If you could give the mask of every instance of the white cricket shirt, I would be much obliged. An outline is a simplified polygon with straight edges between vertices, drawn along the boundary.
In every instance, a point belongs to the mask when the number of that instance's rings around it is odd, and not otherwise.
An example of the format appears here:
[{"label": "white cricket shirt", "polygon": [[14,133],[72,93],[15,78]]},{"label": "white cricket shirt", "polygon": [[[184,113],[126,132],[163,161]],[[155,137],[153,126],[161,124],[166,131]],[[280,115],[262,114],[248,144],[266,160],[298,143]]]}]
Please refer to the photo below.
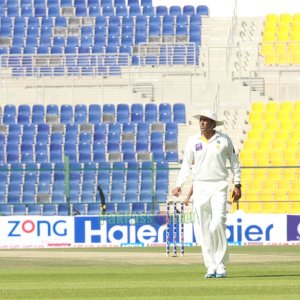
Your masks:
[{"label": "white cricket shirt", "polygon": [[241,182],[241,172],[237,157],[231,140],[228,135],[216,131],[214,136],[208,141],[200,133],[194,136],[190,137],[187,143],[181,168],[177,181],[176,186],[182,187],[190,175],[192,165],[193,167],[193,173],[192,171],[193,180],[210,181],[226,180],[229,175],[226,165],[228,159],[229,160],[233,177],[234,184],[237,184]]}]

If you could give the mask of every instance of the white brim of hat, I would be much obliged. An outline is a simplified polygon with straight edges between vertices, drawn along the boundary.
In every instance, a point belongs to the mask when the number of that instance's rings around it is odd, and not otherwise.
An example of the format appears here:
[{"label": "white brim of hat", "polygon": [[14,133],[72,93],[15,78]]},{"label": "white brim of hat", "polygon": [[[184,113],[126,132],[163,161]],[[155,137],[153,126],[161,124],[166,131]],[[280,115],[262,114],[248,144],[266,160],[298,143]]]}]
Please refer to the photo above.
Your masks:
[{"label": "white brim of hat", "polygon": [[[224,121],[217,120],[213,120],[216,122],[216,126],[220,126],[224,124]],[[198,120],[200,120],[201,115],[194,115],[196,116],[192,116]]]}]

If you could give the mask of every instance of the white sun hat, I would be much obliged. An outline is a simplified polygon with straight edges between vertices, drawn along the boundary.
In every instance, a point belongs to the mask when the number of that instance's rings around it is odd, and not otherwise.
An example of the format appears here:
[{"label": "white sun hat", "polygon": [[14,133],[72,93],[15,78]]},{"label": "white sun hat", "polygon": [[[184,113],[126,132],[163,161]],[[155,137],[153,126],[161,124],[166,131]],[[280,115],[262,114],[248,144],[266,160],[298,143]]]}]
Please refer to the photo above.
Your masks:
[{"label": "white sun hat", "polygon": [[208,110],[202,110],[198,115],[192,116],[195,118],[199,120],[200,120],[201,115],[202,117],[206,117],[210,119],[215,121],[216,122],[216,126],[220,126],[224,124],[224,121],[218,120],[217,115],[215,112]]}]

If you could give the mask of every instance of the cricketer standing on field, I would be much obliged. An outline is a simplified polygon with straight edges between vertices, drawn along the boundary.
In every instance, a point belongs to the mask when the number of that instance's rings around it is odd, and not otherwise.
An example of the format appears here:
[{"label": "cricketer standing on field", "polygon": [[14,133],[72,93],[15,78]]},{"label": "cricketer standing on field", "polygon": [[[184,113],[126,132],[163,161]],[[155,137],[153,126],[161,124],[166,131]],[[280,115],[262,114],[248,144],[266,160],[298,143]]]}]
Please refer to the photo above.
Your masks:
[{"label": "cricketer standing on field", "polygon": [[184,184],[190,175],[192,164],[193,168],[192,176],[193,178],[193,190],[195,221],[195,234],[199,236],[205,265],[207,269],[206,278],[221,278],[227,276],[225,265],[229,259],[226,235],[226,208],[228,193],[228,179],[229,173],[226,167],[227,162],[229,160],[235,186],[232,196],[234,202],[238,201],[241,196],[241,172],[237,157],[231,140],[228,135],[221,133],[214,128],[223,124],[223,121],[219,121],[215,112],[207,110],[202,110],[199,115],[193,116],[199,120],[200,129],[200,133],[190,137],[187,143],[181,168],[175,187],[172,191],[173,195],[178,197],[182,190]]}]

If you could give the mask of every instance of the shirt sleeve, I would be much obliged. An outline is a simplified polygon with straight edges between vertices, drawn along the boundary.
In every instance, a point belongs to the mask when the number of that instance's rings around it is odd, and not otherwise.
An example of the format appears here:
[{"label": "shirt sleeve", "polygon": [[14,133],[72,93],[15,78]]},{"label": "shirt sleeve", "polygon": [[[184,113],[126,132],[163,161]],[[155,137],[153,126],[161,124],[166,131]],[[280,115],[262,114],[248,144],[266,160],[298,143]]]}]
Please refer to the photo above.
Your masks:
[{"label": "shirt sleeve", "polygon": [[232,142],[230,138],[228,138],[229,145],[228,148],[228,157],[230,162],[231,170],[233,174],[233,178],[234,184],[238,184],[241,183],[241,172],[238,159]]},{"label": "shirt sleeve", "polygon": [[177,187],[182,187],[189,177],[191,172],[191,168],[193,160],[192,143],[191,139],[189,139],[187,144],[185,148],[184,156],[183,160],[179,174],[176,184]]}]

